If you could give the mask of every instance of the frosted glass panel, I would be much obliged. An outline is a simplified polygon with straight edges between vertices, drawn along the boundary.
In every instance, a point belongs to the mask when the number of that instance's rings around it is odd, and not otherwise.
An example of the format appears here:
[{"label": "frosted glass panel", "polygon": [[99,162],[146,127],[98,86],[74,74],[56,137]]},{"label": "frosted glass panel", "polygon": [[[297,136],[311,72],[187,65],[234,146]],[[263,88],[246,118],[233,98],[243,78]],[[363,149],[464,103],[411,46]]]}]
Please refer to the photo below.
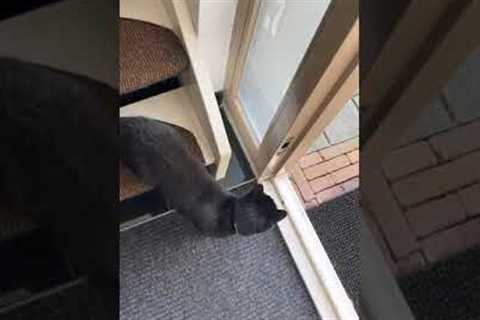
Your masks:
[{"label": "frosted glass panel", "polygon": [[308,0],[266,0],[261,3],[251,46],[247,56],[243,77],[240,83],[239,94],[240,100],[245,110],[246,117],[258,141],[262,141],[281,102],[323,17],[331,0],[320,0],[316,1]]}]

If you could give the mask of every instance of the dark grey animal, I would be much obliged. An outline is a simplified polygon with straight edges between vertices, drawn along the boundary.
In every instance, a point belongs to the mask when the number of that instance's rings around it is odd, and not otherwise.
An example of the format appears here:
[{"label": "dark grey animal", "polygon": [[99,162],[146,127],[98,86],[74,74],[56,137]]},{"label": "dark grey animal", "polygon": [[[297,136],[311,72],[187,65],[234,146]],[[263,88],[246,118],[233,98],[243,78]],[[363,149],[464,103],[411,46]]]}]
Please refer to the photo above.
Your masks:
[{"label": "dark grey animal", "polygon": [[273,202],[259,186],[243,198],[237,198],[223,190],[209,175],[205,168],[183,149],[178,136],[161,122],[144,119],[122,119],[119,141],[118,93],[115,89],[90,79],[45,67],[8,58],[0,58],[0,208],[33,218],[37,223],[51,230],[59,247],[79,274],[89,274],[92,282],[101,293],[110,315],[117,313],[118,297],[110,293],[118,291],[118,159],[123,159],[140,177],[159,187],[158,201],[166,200],[169,205],[188,218],[202,231],[210,235],[251,234],[266,230],[285,216],[285,212],[277,210]]},{"label": "dark grey animal", "polygon": [[[118,178],[118,124],[117,91],[105,85],[89,79],[38,65],[7,58],[0,58],[0,207],[19,215],[24,215],[34,219],[37,224],[51,230],[59,247],[79,274],[89,274],[92,283],[103,292],[104,304],[109,306],[109,314],[116,314],[117,297],[111,294],[118,286],[118,219],[115,212],[118,190],[116,182]],[[3,266],[9,261],[2,261]]]},{"label": "dark grey animal", "polygon": [[218,236],[225,236],[235,234],[249,235],[265,231],[286,216],[285,211],[277,209],[272,199],[264,193],[261,185],[256,185],[249,193],[242,197],[237,197],[225,191],[211,176],[202,163],[192,157],[183,144],[182,138],[174,128],[160,121],[140,117],[120,118],[120,157],[134,173],[149,184],[157,187],[159,199],[165,200],[169,208],[173,208],[191,221],[200,230],[207,235]]}]

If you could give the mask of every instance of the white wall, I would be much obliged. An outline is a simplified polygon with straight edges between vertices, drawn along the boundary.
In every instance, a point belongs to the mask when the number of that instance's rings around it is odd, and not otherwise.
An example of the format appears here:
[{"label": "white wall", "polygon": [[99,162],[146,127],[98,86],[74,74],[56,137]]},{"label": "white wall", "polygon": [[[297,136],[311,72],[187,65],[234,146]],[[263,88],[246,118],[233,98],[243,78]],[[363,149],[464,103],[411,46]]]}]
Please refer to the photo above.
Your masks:
[{"label": "white wall", "polygon": [[117,67],[117,48],[118,28],[114,23],[117,19],[117,12],[112,4],[115,1],[77,0],[70,0],[56,3],[0,22],[0,56],[14,57],[25,61],[37,63],[73,73],[86,76],[109,84],[114,87],[118,87],[118,79],[114,71]]},{"label": "white wall", "polygon": [[202,60],[205,62],[209,71],[213,86],[215,91],[219,91],[224,89],[226,67],[228,59],[231,36],[235,14],[237,4],[237,0],[187,0],[192,15],[193,21],[197,23],[196,27],[199,40],[199,49]]},{"label": "white wall", "polygon": [[163,26],[170,29],[173,29],[173,23],[175,20],[175,18],[171,17],[167,7],[169,0],[119,0],[119,11],[120,17],[130,18],[149,22],[155,24]]},{"label": "white wall", "polygon": [[[115,49],[117,29],[111,22],[115,19],[107,17],[113,12],[110,1],[76,0],[64,2],[4,21],[0,25],[0,55],[13,56],[26,60],[44,64],[72,72],[89,76],[116,86],[117,79],[111,71],[116,57],[111,57],[112,64],[105,64],[108,59],[104,54],[109,54]],[[227,60],[237,0],[187,0],[198,34],[200,42],[200,53],[209,71],[215,91],[223,90]],[[137,8],[149,8],[137,13],[145,21],[155,21],[162,15],[162,6],[148,4],[156,4],[158,0],[122,0],[120,4],[121,15],[126,17],[130,6],[135,3]],[[55,47],[63,47],[63,50],[51,50]],[[139,1],[146,6],[137,6]],[[109,26],[103,26],[101,21],[105,22]],[[151,7],[159,9],[151,11]],[[95,28],[99,32],[92,32]],[[35,28],[30,27],[35,24]]]}]

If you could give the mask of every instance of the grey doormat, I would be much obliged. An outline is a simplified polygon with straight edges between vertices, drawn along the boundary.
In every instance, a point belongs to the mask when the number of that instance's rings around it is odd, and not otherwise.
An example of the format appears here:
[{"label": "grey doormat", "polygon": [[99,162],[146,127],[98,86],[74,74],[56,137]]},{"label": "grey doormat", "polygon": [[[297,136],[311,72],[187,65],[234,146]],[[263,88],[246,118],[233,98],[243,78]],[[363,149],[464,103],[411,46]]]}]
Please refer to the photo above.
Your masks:
[{"label": "grey doormat", "polygon": [[170,214],[165,217],[142,226],[123,232],[120,237],[120,320],[148,320],[152,319],[173,320],[181,319],[206,320],[254,320],[263,319],[302,320],[319,319],[317,314],[277,228],[253,237],[238,237],[215,239],[202,237],[177,214]]},{"label": "grey doormat", "polygon": [[405,278],[399,280],[399,284],[410,307],[417,320],[480,320],[480,248],[475,248],[435,266],[431,269],[426,271],[422,271]]},{"label": "grey doormat", "polygon": [[360,249],[359,245],[360,237],[360,198],[358,190],[356,190],[309,211],[309,217],[345,289],[354,303],[358,311],[361,274]]}]

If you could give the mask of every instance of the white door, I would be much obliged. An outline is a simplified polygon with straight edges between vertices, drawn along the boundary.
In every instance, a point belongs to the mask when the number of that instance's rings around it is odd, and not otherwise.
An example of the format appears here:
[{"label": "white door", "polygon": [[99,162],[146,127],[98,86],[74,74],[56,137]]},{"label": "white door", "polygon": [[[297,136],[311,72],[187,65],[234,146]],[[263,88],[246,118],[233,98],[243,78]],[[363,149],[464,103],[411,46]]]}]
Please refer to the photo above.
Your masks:
[{"label": "white door", "polygon": [[[313,126],[314,122],[320,118],[325,118],[326,125],[344,104],[340,101],[331,106],[331,102],[351,75],[358,73],[358,1],[304,0],[288,0],[268,1],[250,0],[239,2],[232,40],[231,53],[228,69],[226,96],[226,108],[229,118],[241,141],[257,177],[266,178],[272,176],[280,170],[303,137],[305,130]],[[353,95],[356,89],[352,87],[351,92],[344,102]]]},{"label": "white door", "polygon": [[289,216],[279,223],[279,229],[316,308],[323,319],[359,319],[299,199],[283,169],[293,163],[304,154],[313,141],[358,90],[358,57],[359,51],[358,0],[321,0],[317,1],[285,0],[272,1],[242,0],[238,5],[228,67],[225,108],[229,119],[240,141],[257,178],[264,184],[266,192],[276,200],[278,206],[284,208]]}]

